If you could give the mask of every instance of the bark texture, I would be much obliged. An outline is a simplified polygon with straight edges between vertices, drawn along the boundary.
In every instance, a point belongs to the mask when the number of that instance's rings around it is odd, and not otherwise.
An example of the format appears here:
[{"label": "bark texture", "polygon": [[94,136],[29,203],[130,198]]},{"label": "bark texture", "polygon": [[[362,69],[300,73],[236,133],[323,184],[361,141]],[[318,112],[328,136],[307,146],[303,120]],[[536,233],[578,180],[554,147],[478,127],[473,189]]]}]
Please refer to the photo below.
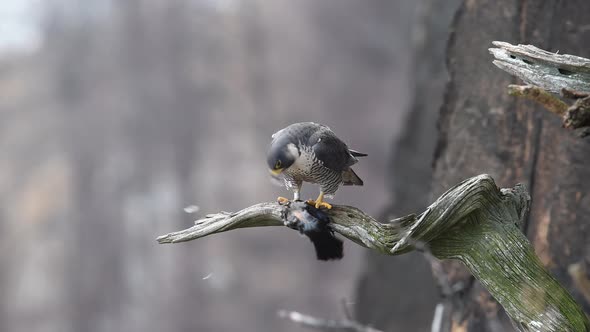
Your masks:
[{"label": "bark texture", "polygon": [[[584,191],[590,180],[590,140],[577,138],[573,133],[563,130],[559,119],[532,102],[516,99],[506,94],[506,86],[517,80],[494,67],[487,50],[493,40],[501,40],[516,44],[531,44],[549,51],[589,57],[590,30],[586,28],[590,2],[584,1],[559,2],[540,0],[516,1],[503,0],[499,1],[466,1],[458,12],[448,50],[448,66],[451,77],[440,119],[440,136],[435,158],[433,194],[439,194],[451,184],[464,177],[484,172],[491,174],[500,186],[518,182],[527,184],[533,200],[529,220],[522,225],[542,262],[582,305],[587,313],[590,306],[567,273],[568,267],[582,260],[588,246],[589,230],[586,220],[590,214],[590,196]],[[451,329],[459,331],[500,331],[505,329],[500,307],[478,282],[471,283],[472,277],[457,263],[445,263],[446,271],[453,271],[450,278],[461,280],[470,286],[466,289],[462,307],[453,307],[454,319]]]}]

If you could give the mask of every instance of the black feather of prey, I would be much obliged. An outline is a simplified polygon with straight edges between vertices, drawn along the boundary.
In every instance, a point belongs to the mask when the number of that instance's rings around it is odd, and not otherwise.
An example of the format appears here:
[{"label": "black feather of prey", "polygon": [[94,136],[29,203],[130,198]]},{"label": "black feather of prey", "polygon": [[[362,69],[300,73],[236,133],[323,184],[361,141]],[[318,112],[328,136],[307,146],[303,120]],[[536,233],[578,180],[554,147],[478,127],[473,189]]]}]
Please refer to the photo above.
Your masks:
[{"label": "black feather of prey", "polygon": [[285,225],[300,232],[308,237],[314,245],[316,252],[317,260],[335,260],[343,258],[343,241],[334,235],[334,231],[330,227],[330,217],[323,211],[307,203],[298,201],[294,202],[290,202],[290,209],[286,210]]}]

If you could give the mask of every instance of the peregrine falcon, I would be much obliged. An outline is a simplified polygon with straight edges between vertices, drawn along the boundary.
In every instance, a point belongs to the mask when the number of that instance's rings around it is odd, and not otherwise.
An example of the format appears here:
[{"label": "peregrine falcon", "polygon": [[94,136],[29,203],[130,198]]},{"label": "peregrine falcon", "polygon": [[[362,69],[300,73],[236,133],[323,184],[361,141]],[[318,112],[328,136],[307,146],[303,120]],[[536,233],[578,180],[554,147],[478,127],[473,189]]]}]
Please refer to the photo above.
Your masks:
[{"label": "peregrine falcon", "polygon": [[[320,185],[320,194],[316,200],[306,201],[317,208],[324,207],[331,209],[331,205],[323,201],[324,196],[328,197],[333,195],[341,184],[363,186],[363,182],[350,167],[359,161],[356,157],[368,156],[348,148],[346,144],[341,140],[326,126],[311,122],[292,124],[272,135],[272,141],[267,156],[267,162],[271,172],[276,176],[283,174],[286,187],[294,192],[294,200],[299,200],[299,193],[303,182],[315,183]],[[279,201],[289,201],[285,198],[279,197]]]}]

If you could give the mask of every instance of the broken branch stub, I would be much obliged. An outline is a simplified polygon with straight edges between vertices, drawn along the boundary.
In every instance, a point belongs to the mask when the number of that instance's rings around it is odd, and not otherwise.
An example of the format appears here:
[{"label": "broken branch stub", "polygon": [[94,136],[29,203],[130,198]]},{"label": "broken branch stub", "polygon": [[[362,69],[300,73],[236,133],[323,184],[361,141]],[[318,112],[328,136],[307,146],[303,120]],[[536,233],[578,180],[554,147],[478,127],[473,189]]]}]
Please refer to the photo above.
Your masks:
[{"label": "broken branch stub", "polygon": [[499,68],[513,75],[518,77],[528,84],[538,86],[548,91],[558,93],[564,88],[572,90],[585,91],[590,91],[590,59],[572,55],[554,53],[543,50],[531,45],[514,45],[504,42],[494,40],[493,44],[497,48],[490,48],[489,51],[496,59],[492,63]]},{"label": "broken branch stub", "polygon": [[312,316],[293,311],[288,311],[282,310],[278,312],[279,317],[289,320],[311,330],[341,332],[383,332],[368,326],[363,325],[356,321],[347,319],[341,320],[330,320]]},{"label": "broken branch stub", "polygon": [[[504,42],[494,41],[493,44],[498,48],[489,48],[490,53],[495,57],[493,64],[505,71],[520,78],[529,85],[524,86],[518,85],[509,85],[508,90],[510,95],[531,99],[543,105],[548,110],[562,118],[563,126],[569,129],[576,129],[576,134],[581,137],[590,135],[590,90],[590,59],[572,55],[548,52],[531,45],[513,45]],[[571,107],[565,103],[557,96],[548,92],[561,93],[564,98],[578,99]]]},{"label": "broken branch stub", "polygon": [[[513,188],[499,190],[490,176],[484,174],[466,180],[451,188],[420,214],[395,219],[388,223],[381,223],[358,209],[350,206],[335,206],[327,212],[331,220],[330,227],[336,232],[362,246],[390,255],[400,254],[413,250],[416,243],[425,244],[436,258],[443,259],[457,259],[463,262],[471,272],[490,292],[503,307],[518,327],[526,331],[590,331],[590,324],[585,314],[567,291],[545,270],[526,237],[521,232],[519,226],[525,218],[530,202],[530,198],[524,186],[518,185]],[[158,237],[158,243],[175,243],[193,240],[201,237],[234,229],[247,227],[284,225],[288,207],[273,203],[261,203],[235,213],[223,213],[211,215],[199,220],[190,228]]]}]

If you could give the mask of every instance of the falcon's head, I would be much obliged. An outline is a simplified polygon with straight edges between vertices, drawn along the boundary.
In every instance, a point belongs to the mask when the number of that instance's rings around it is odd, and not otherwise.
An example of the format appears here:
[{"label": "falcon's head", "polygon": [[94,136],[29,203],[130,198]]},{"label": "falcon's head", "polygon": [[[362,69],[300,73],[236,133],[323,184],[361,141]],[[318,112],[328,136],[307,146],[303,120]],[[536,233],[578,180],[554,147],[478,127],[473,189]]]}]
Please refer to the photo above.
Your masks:
[{"label": "falcon's head", "polygon": [[298,147],[292,142],[287,139],[276,139],[275,137],[268,151],[267,156],[267,163],[270,170],[273,175],[279,175],[283,171],[291,166],[296,160],[300,154]]}]

